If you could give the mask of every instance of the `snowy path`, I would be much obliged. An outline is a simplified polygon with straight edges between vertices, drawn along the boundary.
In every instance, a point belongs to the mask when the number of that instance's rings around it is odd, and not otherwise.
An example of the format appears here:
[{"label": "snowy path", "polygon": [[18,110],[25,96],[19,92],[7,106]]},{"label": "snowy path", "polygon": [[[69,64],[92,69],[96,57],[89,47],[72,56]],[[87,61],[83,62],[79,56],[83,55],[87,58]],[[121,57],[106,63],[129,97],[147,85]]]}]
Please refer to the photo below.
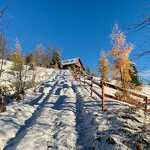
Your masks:
[{"label": "snowy path", "polygon": [[[48,150],[56,150],[54,149],[63,150],[76,150],[74,149],[81,150],[85,149],[87,150],[96,149],[96,133],[97,129],[95,117],[93,117],[93,114],[86,110],[86,108],[90,109],[91,105],[85,107],[85,103],[87,104],[86,100],[84,98],[81,93],[78,89],[78,84],[73,82],[72,77],[70,73],[63,70],[56,79],[55,83],[48,82],[46,87],[42,88],[45,92],[43,97],[37,101],[30,102],[32,104],[36,102],[42,101],[39,106],[40,106],[34,114],[19,131],[14,138],[10,140],[4,150]],[[91,103],[89,100],[88,104]]]},{"label": "snowy path", "polygon": [[[4,149],[5,150],[101,150],[105,150],[116,149],[120,150],[133,149],[135,148],[135,142],[133,145],[131,137],[133,139],[143,126],[142,114],[129,112],[128,107],[116,101],[108,100],[105,104],[109,110],[106,112],[102,112],[100,106],[101,105],[100,100],[95,97],[89,97],[90,93],[82,86],[80,86],[78,82],[74,81],[72,77],[70,72],[65,70],[60,72],[55,78],[55,80],[45,82],[41,88],[42,94],[36,99],[34,99],[28,104],[37,108],[32,115],[19,130],[14,138],[10,139]],[[128,142],[127,139],[130,139],[128,146],[121,141]],[[150,121],[149,116],[146,123]],[[132,129],[128,128],[132,126]]]},{"label": "snowy path", "polygon": [[71,87],[71,81],[66,80],[65,74],[63,73],[58,76],[56,80],[56,85],[48,83],[46,84],[49,85],[47,88],[44,88],[45,92],[44,99],[40,105],[40,106],[34,114],[19,131],[16,136],[16,137],[9,141],[6,147],[5,146],[5,150],[33,150],[37,149],[41,150],[52,149],[75,149],[76,143],[75,119],[75,102],[76,100],[74,92]]}]

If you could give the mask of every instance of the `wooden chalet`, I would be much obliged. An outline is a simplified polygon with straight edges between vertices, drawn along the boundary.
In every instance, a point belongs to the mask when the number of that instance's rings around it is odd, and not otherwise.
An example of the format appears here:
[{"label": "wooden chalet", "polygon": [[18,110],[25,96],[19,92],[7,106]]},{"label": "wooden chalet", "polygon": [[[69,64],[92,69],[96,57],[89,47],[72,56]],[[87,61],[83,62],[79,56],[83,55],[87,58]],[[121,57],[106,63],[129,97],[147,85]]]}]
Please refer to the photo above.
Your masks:
[{"label": "wooden chalet", "polygon": [[62,64],[61,62],[62,66],[62,69],[70,69],[74,71],[76,70],[81,72],[85,71],[85,69],[82,63],[80,58],[74,58],[70,59],[62,60]]}]

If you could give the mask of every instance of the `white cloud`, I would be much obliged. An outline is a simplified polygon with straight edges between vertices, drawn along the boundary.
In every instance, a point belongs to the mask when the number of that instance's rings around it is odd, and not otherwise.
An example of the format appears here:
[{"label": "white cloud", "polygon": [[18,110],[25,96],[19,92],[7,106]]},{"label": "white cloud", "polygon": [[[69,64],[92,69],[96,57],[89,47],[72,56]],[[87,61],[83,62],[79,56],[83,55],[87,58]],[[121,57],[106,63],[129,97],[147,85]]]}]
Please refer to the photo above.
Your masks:
[{"label": "white cloud", "polygon": [[143,78],[150,79],[150,70],[145,70],[141,72],[139,72],[139,76]]}]

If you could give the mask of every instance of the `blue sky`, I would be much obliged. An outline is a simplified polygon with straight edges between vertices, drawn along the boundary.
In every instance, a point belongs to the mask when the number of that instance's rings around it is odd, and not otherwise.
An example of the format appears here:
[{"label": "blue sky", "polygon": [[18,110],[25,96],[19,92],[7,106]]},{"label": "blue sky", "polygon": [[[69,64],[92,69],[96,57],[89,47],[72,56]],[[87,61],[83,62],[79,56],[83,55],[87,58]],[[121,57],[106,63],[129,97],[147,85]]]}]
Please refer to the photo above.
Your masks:
[{"label": "blue sky", "polygon": [[133,24],[137,22],[142,18],[144,14],[148,13],[148,5],[146,0],[23,0],[0,0],[1,7],[8,4],[7,25],[8,23],[6,30],[7,36],[10,46],[14,46],[16,37],[18,38],[23,48],[23,50],[27,52],[32,51],[37,43],[43,43],[43,45],[53,47],[57,47],[61,49],[63,58],[80,57],[85,65],[91,68],[95,69],[97,65],[98,61],[99,54],[101,49],[106,50],[111,50],[111,42],[110,35],[114,24],[118,23],[120,27],[123,31],[127,32],[127,39],[135,45],[135,48],[131,56],[134,62],[136,63],[139,70],[146,70],[150,69],[150,62],[148,56],[138,60],[133,57],[136,53],[146,49],[150,48],[150,44],[146,44],[145,40],[147,39],[143,32],[130,32],[126,30],[128,26]]}]

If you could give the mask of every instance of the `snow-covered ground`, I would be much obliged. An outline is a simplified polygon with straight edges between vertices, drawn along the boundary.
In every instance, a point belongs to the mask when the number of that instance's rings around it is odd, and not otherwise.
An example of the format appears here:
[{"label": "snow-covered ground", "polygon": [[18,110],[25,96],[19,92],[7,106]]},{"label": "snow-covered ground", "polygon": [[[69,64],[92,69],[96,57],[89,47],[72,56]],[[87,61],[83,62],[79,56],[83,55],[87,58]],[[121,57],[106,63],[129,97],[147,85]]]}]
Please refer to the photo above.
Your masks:
[{"label": "snow-covered ground", "polygon": [[[7,105],[7,111],[3,113],[0,113],[0,150],[3,149],[4,145],[12,138],[15,137],[15,136],[18,131],[19,133],[22,127],[23,129],[26,124],[26,121],[32,117],[35,112],[41,105],[47,92],[48,88],[43,86],[47,85],[44,83],[45,84],[38,89],[40,90],[35,93],[34,94],[32,90],[28,90],[25,99],[19,103],[15,102],[11,103],[12,104]],[[57,75],[57,71],[55,74],[52,74],[50,79],[49,82],[51,82],[52,87],[56,81],[55,80],[55,76]],[[43,90],[40,89],[44,88],[43,89]]]},{"label": "snow-covered ground", "polygon": [[56,71],[51,78],[41,84],[38,91],[32,97],[29,89],[29,93],[23,102],[18,103],[14,103],[9,106],[8,107],[6,112],[0,114],[0,148],[6,150],[57,150],[121,150],[133,150],[140,146],[144,149],[149,149],[150,145],[150,115],[145,113],[141,110],[135,109],[115,100],[109,99],[105,102],[105,106],[108,110],[104,112],[101,111],[101,100],[94,95],[90,98],[90,91],[73,79],[71,73],[67,70],[60,71]]},{"label": "snow-covered ground", "polygon": [[[8,141],[8,146],[4,149],[8,149],[13,150],[13,149],[22,150],[30,150],[28,149],[35,150],[33,149],[46,150],[49,146],[49,149],[75,149],[76,142],[76,138],[75,123],[75,116],[72,108],[74,107],[73,104],[74,103],[76,99],[74,93],[71,88],[70,86],[70,82],[69,81],[65,81],[62,76],[58,76],[57,80],[57,84],[51,88],[50,87],[50,91],[48,91],[43,104],[42,103],[42,107],[38,111],[32,120],[29,126],[25,127],[14,139],[9,142]],[[48,85],[50,86],[49,82]]]},{"label": "snow-covered ground", "polygon": [[[149,102],[150,98],[150,86],[148,85],[141,85],[139,89],[135,89],[129,90],[135,93],[140,94],[143,96],[146,96],[148,99]],[[94,77],[93,81],[96,83],[98,83],[96,84],[93,84],[92,89],[94,89],[97,93],[101,93],[101,89],[99,85],[96,85],[99,84],[100,83],[100,79],[97,77],[98,78]],[[115,96],[116,92],[118,92],[117,90],[106,86],[105,85],[104,90],[105,94],[112,96]],[[142,98],[135,96],[132,95],[132,96],[135,100],[135,102],[134,100],[135,104],[141,103],[141,104],[140,108],[141,106],[144,110],[145,106],[145,100]],[[80,81],[81,79],[84,84],[84,81],[86,82],[85,85],[85,88],[89,90],[90,92],[90,87],[88,86],[86,86],[88,82],[89,86],[91,83],[91,81],[89,80],[85,80],[83,78],[80,78]],[[113,85],[117,85],[116,84],[118,85],[116,80],[112,80],[110,83]],[[147,108],[149,111],[150,109],[150,104],[148,101]],[[123,104],[129,105],[131,104],[125,103]],[[133,105],[132,105],[133,107],[135,106]]]},{"label": "snow-covered ground", "polygon": [[[12,83],[16,81],[16,77],[18,77],[14,75],[14,71],[12,71],[12,69],[13,63],[11,61],[5,60],[4,60],[3,71],[2,75],[0,79],[0,85],[2,85],[9,88],[9,90],[11,90],[13,89],[9,87],[12,85]],[[56,71],[52,68],[46,68],[40,67],[36,67],[36,71],[35,69],[36,75],[35,80],[36,84],[39,84],[43,82],[43,81],[47,81],[50,77],[50,76],[52,73],[52,72]],[[23,72],[24,76],[23,76],[25,81],[31,81],[33,72],[34,71],[29,69],[26,73],[26,68],[26,67],[29,68],[29,66],[25,66],[24,64],[24,70]],[[25,73],[26,74],[26,78],[25,75]]]},{"label": "snow-covered ground", "polygon": [[[150,115],[145,113],[141,110],[131,108],[127,105],[124,105],[124,103],[110,99],[105,100],[105,108],[108,110],[104,112],[101,111],[101,104],[100,99],[96,97],[97,96],[93,94],[93,98],[89,97],[89,95],[90,91],[78,86],[77,91],[79,92],[82,105],[82,109],[84,116],[88,116],[89,117],[85,117],[85,121],[83,120],[82,119],[84,126],[88,126],[88,128],[82,128],[85,130],[81,130],[85,135],[82,135],[84,140],[86,134],[89,138],[89,132],[94,137],[93,140],[94,149],[107,150],[113,149],[114,150],[130,150],[135,149],[140,145],[145,149],[149,149],[150,147]],[[84,142],[85,146],[83,147],[87,146],[87,141]],[[89,120],[91,120],[90,124],[91,128],[90,130],[89,124]],[[95,126],[95,130],[92,130],[93,126]],[[91,117],[88,119],[86,118]],[[92,140],[88,140],[91,141],[92,143]]]}]

